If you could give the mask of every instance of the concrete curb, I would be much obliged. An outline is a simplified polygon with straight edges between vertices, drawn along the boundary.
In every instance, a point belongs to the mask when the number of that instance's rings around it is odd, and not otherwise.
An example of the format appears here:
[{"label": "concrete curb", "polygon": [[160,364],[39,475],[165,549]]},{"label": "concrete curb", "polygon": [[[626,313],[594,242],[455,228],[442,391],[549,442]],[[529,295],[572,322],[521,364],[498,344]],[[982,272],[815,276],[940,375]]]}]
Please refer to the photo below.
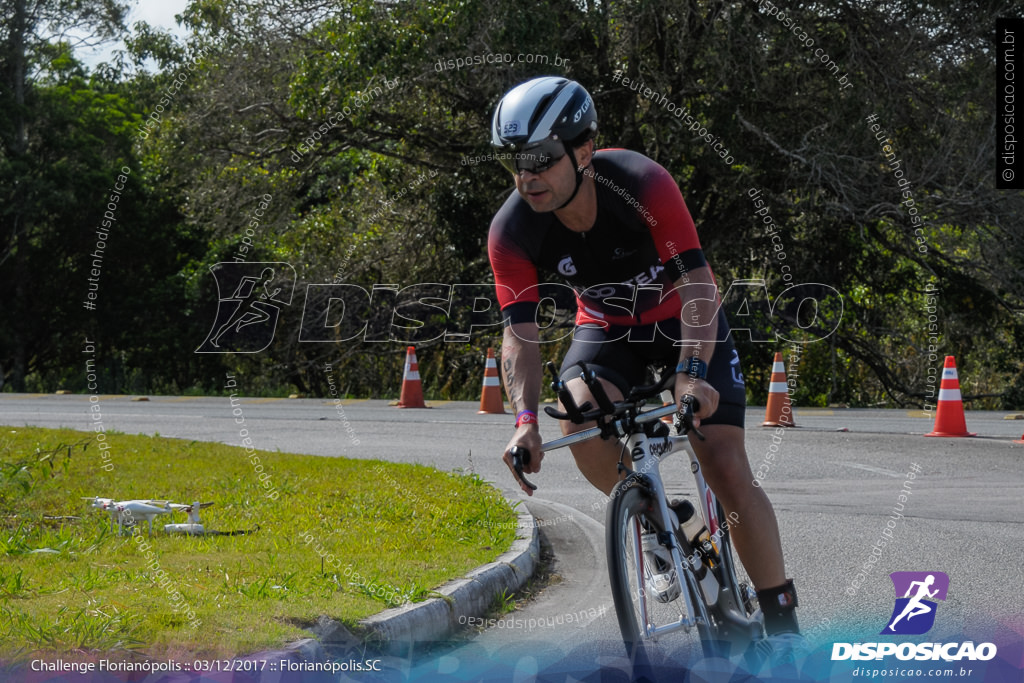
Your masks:
[{"label": "concrete curb", "polygon": [[389,609],[360,622],[382,645],[382,649],[390,654],[404,654],[412,643],[440,640],[455,632],[472,617],[479,617],[485,613],[503,591],[513,592],[522,587],[535,571],[540,555],[539,533],[533,516],[524,508],[518,513],[517,528],[517,539],[509,550],[502,554],[496,561],[473,570],[466,577],[451,581],[436,591],[443,597],[432,598],[424,602]]},{"label": "concrete curb", "polygon": [[[534,573],[540,558],[540,540],[536,521],[523,505],[517,515],[517,537],[511,548],[491,563],[477,568],[462,578],[448,582],[436,591],[442,596],[422,602],[388,609],[360,622],[372,634],[370,639],[379,643],[381,650],[387,654],[404,655],[416,642],[439,641],[457,631],[469,618],[483,616],[503,590],[511,592],[520,589]],[[332,653],[343,654],[360,648],[362,644],[340,623],[326,616],[321,616],[312,630],[316,638],[307,638],[291,643],[280,650],[250,654],[236,659],[321,663],[330,661]]]}]

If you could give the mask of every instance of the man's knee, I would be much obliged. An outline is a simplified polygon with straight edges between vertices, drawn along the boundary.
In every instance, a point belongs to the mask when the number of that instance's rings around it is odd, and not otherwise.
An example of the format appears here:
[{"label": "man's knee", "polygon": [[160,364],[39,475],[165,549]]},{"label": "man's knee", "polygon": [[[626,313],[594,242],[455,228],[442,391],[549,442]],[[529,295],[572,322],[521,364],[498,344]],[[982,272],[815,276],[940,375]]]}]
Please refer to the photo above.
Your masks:
[{"label": "man's knee", "polygon": [[715,489],[717,493],[732,489],[745,490],[752,486],[752,475],[743,439],[743,432],[741,428],[722,425],[708,425],[703,430],[708,438],[706,442],[695,443],[706,476],[716,482]]},{"label": "man's knee", "polygon": [[[745,459],[741,462],[736,458],[723,458],[718,460],[710,467],[705,466],[705,473],[715,480],[715,491],[722,497],[729,497],[730,492],[735,492],[747,495],[751,489],[760,490],[753,486],[753,476]],[[713,470],[710,474],[708,469]]]},{"label": "man's knee", "polygon": [[[565,384],[578,408],[589,402],[591,410],[599,403],[593,396],[589,388],[582,379],[574,378]],[[560,425],[563,435],[571,435],[596,426],[596,422],[591,421],[583,424],[576,424],[568,420],[561,420]],[[602,378],[598,378],[609,400],[613,402],[623,399],[622,393],[614,384]],[[560,403],[559,410],[565,412],[564,406]]]}]

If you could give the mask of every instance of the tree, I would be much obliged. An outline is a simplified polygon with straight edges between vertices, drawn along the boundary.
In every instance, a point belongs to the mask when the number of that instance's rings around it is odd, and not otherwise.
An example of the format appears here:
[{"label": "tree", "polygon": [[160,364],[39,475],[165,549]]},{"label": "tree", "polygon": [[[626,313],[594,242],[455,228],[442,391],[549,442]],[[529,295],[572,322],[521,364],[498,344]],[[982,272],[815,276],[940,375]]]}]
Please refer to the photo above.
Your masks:
[{"label": "tree", "polygon": [[[942,354],[957,354],[967,393],[1016,405],[1024,394],[1022,355],[1021,193],[995,191],[992,179],[990,18],[1013,12],[1010,4],[847,1],[827,5],[797,1],[784,8],[747,2],[650,0],[604,3],[558,1],[538,6],[475,0],[437,3],[295,0],[206,0],[193,3],[181,17],[193,34],[184,47],[143,30],[130,42],[135,56],[158,55],[163,71],[151,77],[137,73],[119,85],[142,113],[152,110],[164,89],[187,67],[187,86],[136,148],[148,192],[141,200],[159,223],[157,233],[180,247],[157,271],[178,268],[178,281],[161,276],[160,300],[167,308],[178,294],[191,317],[173,323],[200,342],[217,304],[208,266],[231,259],[286,261],[299,271],[300,286],[336,281],[359,285],[394,284],[415,294],[417,283],[482,283],[490,277],[485,251],[487,224],[512,184],[498,166],[488,161],[490,113],[503,92],[529,77],[561,73],[585,83],[595,99],[601,125],[600,145],[635,148],[664,165],[679,181],[723,290],[733,281],[763,278],[773,299],[790,285],[813,282],[840,294],[826,304],[845,313],[838,331],[804,349],[797,402],[876,404],[922,403]],[[403,343],[300,344],[298,311],[291,311],[270,350],[256,357],[226,356],[197,362],[190,349],[166,350],[155,334],[143,343],[117,342],[133,364],[174,357],[150,372],[152,383],[172,374],[177,385],[201,366],[237,368],[264,392],[288,383],[305,391],[322,391],[328,359],[353,393],[396,394]],[[432,350],[422,370],[453,390],[474,384],[480,349],[424,335]],[[752,399],[763,399],[774,345],[740,340]],[[487,328],[473,341],[482,346],[496,330]],[[446,315],[437,312],[429,324],[444,326]]]},{"label": "tree", "polygon": [[[127,5],[110,0],[97,0],[70,4],[48,0],[12,0],[0,16],[0,222],[0,277],[10,301],[0,313],[0,383],[5,379],[17,390],[23,390],[25,375],[55,347],[48,317],[39,316],[41,302],[58,304],[58,318],[65,313],[59,302],[67,299],[68,291],[41,293],[35,285],[55,282],[51,274],[61,272],[68,245],[60,238],[68,200],[77,201],[89,195],[98,203],[110,174],[101,179],[95,173],[111,164],[115,169],[124,148],[108,150],[96,146],[110,141],[108,135],[124,123],[116,112],[104,120],[106,103],[81,88],[82,71],[68,55],[72,45],[67,36],[82,30],[92,37],[77,41],[84,44],[108,39],[122,30]],[[54,137],[66,125],[75,124],[80,137],[74,141]],[[75,142],[85,144],[85,156],[75,160]],[[44,92],[52,84],[58,91]],[[67,99],[49,96],[58,93]]]}]

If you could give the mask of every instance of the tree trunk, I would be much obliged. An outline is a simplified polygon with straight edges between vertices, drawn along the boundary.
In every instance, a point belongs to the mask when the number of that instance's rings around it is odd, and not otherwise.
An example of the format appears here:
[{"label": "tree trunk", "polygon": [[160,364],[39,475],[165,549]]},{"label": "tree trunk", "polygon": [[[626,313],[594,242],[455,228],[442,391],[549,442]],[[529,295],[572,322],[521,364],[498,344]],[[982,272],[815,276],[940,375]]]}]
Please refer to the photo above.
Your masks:
[{"label": "tree trunk", "polygon": [[25,153],[27,146],[26,119],[24,110],[25,97],[26,57],[25,51],[26,13],[26,0],[14,0],[14,15],[11,27],[10,41],[11,59],[10,86],[14,96],[13,120],[14,126],[14,134],[10,144],[10,149],[13,155],[20,156]]}]

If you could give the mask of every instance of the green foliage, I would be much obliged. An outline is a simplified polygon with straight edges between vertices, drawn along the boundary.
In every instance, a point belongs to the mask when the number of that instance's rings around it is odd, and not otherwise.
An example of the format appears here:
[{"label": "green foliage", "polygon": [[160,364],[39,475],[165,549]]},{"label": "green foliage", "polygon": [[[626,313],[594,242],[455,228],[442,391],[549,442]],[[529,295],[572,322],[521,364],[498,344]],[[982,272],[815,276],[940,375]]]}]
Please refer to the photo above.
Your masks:
[{"label": "green foliage", "polygon": [[[211,657],[276,647],[305,635],[301,629],[323,613],[352,624],[388,606],[425,599],[439,585],[499,556],[513,541],[515,516],[498,491],[478,477],[445,473],[423,466],[249,451],[234,446],[108,433],[113,470],[105,471],[93,435],[63,430],[4,427],[0,436],[0,564],[0,629],[8,635],[0,645],[0,656],[7,660],[82,649],[143,648],[153,657],[169,652]],[[152,537],[143,521],[127,536],[119,536],[106,512],[89,508],[87,498],[98,495],[122,500],[154,497],[182,502],[214,502],[201,513],[205,528],[247,534],[191,537],[164,534],[161,524],[182,521],[180,514],[156,517]],[[269,498],[268,481],[279,496]]]},{"label": "green foliage", "polygon": [[[497,164],[463,162],[489,153],[489,118],[500,95],[528,77],[561,73],[583,82],[594,96],[601,127],[600,145],[638,149],[663,165],[678,179],[722,289],[737,280],[764,279],[772,302],[792,283],[821,283],[842,296],[843,321],[836,333],[805,348],[798,396],[818,404],[907,405],[924,401],[932,356],[956,355],[972,407],[1020,407],[1024,383],[1021,193],[995,191],[991,176],[994,60],[989,44],[992,17],[1011,12],[1011,3],[923,6],[918,3],[792,2],[786,9],[803,34],[752,4],[718,0],[524,4],[475,0],[414,3],[345,2],[329,11],[311,0],[201,0],[181,15],[192,34],[185,46],[142,25],[128,39],[127,65],[89,76],[58,41],[37,41],[30,56],[46,77],[29,83],[24,106],[0,111],[24,112],[31,155],[19,147],[13,118],[0,112],[7,152],[0,159],[0,188],[12,188],[5,219],[17,237],[0,275],[14,302],[0,313],[0,369],[13,389],[83,388],[74,335],[48,335],[42,326],[95,330],[105,391],[214,391],[224,369],[249,378],[246,393],[326,392],[325,363],[333,363],[348,394],[396,397],[407,338],[390,343],[386,316],[369,332],[374,341],[299,344],[299,306],[285,312],[273,345],[260,355],[194,355],[213,322],[217,301],[209,266],[238,257],[261,197],[271,196],[243,259],[289,262],[306,284],[487,283],[491,278],[486,255],[487,225],[512,185]],[[417,340],[428,395],[475,399],[483,351],[500,333],[489,326],[464,346],[424,332]],[[91,231],[115,169],[126,162],[134,169],[119,232],[107,250],[102,308],[88,316],[77,300],[88,273]],[[760,379],[779,345],[740,340],[747,379]],[[187,76],[156,126],[139,139],[137,128],[180,73]],[[450,60],[501,53],[545,56],[550,61],[448,66]],[[924,284],[936,284],[939,339],[928,341]],[[749,199],[760,188],[782,241],[774,243]],[[614,74],[641,82],[658,96],[626,87]],[[138,68],[144,58],[156,58],[161,70],[152,76]],[[752,400],[763,401],[766,384],[748,382]],[[45,323],[30,315],[33,310],[53,311]],[[891,160],[912,185],[899,185]],[[443,318],[424,329],[444,331]]]}]

